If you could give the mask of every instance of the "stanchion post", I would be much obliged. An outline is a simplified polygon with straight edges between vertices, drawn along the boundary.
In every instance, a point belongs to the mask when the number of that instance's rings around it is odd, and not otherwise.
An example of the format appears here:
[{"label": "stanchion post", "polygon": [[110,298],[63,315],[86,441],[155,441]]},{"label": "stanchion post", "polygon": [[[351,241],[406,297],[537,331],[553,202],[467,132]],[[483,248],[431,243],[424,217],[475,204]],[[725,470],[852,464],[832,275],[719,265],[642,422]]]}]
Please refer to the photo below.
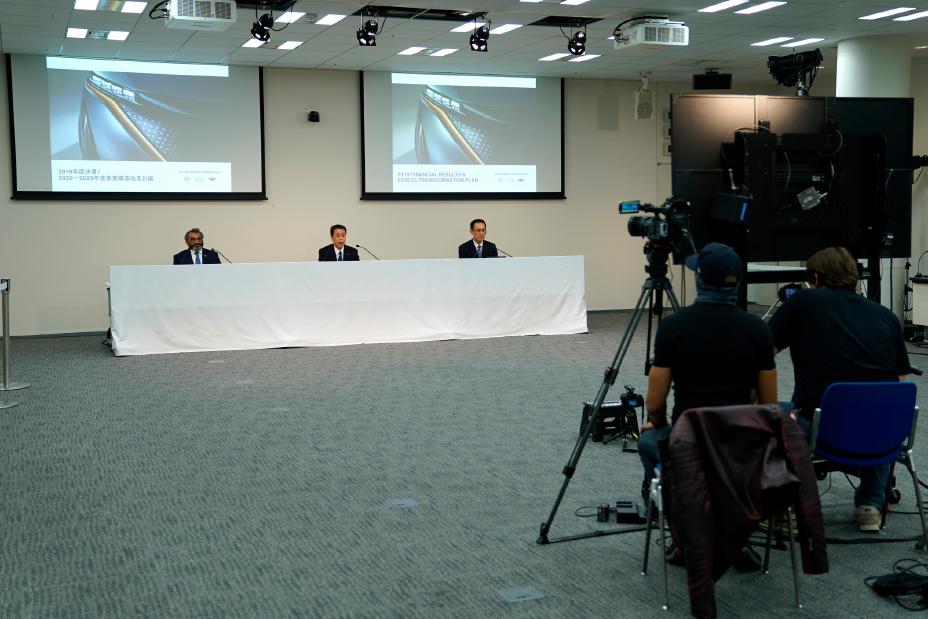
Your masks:
[{"label": "stanchion post", "polygon": [[[11,383],[11,358],[9,298],[11,283],[10,279],[0,279],[0,296],[2,296],[2,328],[3,350],[3,383],[0,387],[0,391],[11,391],[27,388],[31,385],[27,383]],[[8,408],[16,405],[13,403],[8,406],[4,406],[0,408]]]}]

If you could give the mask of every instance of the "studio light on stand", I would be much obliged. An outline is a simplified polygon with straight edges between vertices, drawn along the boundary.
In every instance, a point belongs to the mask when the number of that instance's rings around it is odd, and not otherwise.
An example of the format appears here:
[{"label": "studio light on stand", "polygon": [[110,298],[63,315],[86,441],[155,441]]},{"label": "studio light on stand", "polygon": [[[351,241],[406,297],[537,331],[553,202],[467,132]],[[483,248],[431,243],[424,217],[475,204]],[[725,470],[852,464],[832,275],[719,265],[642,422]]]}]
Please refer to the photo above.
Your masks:
[{"label": "studio light on stand", "polygon": [[381,27],[375,19],[369,19],[363,23],[362,27],[357,30],[356,34],[358,42],[360,46],[376,46],[376,37]]},{"label": "studio light on stand", "polygon": [[585,53],[585,46],[587,38],[586,30],[577,30],[568,40],[567,50],[571,55],[580,56]]},{"label": "studio light on stand", "polygon": [[488,39],[490,36],[490,31],[489,22],[480,23],[479,26],[475,19],[475,26],[474,31],[469,38],[469,44],[472,51],[484,52],[488,52]]},{"label": "studio light on stand", "polygon": [[797,96],[809,96],[809,92],[823,58],[821,51],[818,48],[812,51],[797,53],[786,56],[770,56],[767,63],[768,69],[771,75],[780,85],[797,88]]}]

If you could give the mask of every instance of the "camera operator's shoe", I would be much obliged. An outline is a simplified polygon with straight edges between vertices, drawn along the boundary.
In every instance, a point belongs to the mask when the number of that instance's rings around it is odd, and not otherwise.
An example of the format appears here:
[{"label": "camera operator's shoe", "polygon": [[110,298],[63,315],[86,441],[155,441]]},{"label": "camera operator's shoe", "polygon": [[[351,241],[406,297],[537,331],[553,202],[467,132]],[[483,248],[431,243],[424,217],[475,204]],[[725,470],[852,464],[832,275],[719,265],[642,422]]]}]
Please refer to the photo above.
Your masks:
[{"label": "camera operator's shoe", "polygon": [[881,521],[881,513],[879,509],[870,505],[862,505],[856,507],[854,513],[855,520],[859,526],[859,530],[863,532],[879,532]]},{"label": "camera operator's shoe", "polygon": [[683,550],[673,542],[665,549],[665,559],[668,564],[676,566],[685,566],[685,556]]}]

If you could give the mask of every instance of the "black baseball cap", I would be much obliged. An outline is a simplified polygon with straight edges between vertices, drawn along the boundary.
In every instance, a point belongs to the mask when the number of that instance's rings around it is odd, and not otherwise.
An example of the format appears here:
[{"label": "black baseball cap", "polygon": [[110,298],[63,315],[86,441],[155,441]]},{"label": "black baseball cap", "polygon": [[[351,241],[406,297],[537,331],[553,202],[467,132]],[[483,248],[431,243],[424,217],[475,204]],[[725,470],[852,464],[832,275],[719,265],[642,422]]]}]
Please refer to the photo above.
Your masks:
[{"label": "black baseball cap", "polygon": [[688,256],[685,260],[686,266],[697,273],[705,284],[719,288],[730,288],[736,285],[741,278],[743,267],[742,260],[732,248],[722,243],[714,242],[706,245],[696,254]]}]

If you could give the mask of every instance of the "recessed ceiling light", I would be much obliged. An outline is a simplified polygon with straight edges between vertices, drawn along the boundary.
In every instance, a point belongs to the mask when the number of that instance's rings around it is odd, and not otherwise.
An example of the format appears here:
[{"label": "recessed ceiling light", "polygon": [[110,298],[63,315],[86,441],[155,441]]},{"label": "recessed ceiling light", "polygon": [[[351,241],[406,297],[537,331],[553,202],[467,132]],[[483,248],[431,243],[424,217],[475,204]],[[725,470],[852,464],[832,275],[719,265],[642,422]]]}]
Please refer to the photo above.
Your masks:
[{"label": "recessed ceiling light", "polygon": [[567,62],[582,62],[594,59],[602,56],[598,54],[584,54],[586,55],[575,57]]},{"label": "recessed ceiling light", "polygon": [[340,14],[328,14],[314,22],[318,25],[332,25],[339,22],[347,16]]},{"label": "recessed ceiling light", "polygon": [[[475,28],[474,22],[468,22],[452,29],[450,32],[469,32]],[[478,25],[479,27],[479,22]]]},{"label": "recessed ceiling light", "polygon": [[560,3],[563,5],[578,5],[583,4],[589,1],[590,0],[564,0]]},{"label": "recessed ceiling light", "polygon": [[890,16],[908,12],[916,10],[915,8],[907,7],[900,7],[893,9],[884,11],[860,17],[859,20],[874,20],[879,19]]},{"label": "recessed ceiling light", "polygon": [[106,37],[108,40],[119,41],[125,41],[129,35],[129,31],[110,31]]},{"label": "recessed ceiling light", "polygon": [[921,45],[919,46],[915,46],[914,49],[919,50],[921,50],[928,49],[928,45]]},{"label": "recessed ceiling light", "polygon": [[772,45],[789,41],[794,37],[785,36],[783,37],[777,37],[762,41],[750,44],[752,46],[765,46]]},{"label": "recessed ceiling light", "polygon": [[928,17],[928,11],[922,11],[920,12],[911,14],[900,17],[894,18],[893,22],[894,21],[909,21],[923,18]]},{"label": "recessed ceiling light", "polygon": [[255,38],[251,38],[242,45],[242,47],[249,48],[256,48],[264,45],[267,41],[261,41]]},{"label": "recessed ceiling light", "polygon": [[84,28],[68,28],[66,33],[67,38],[85,38],[87,34],[88,30]]},{"label": "recessed ceiling light", "polygon": [[500,35],[514,30],[522,27],[522,24],[505,24],[489,30],[492,35]]},{"label": "recessed ceiling light", "polygon": [[122,4],[121,12],[126,13],[138,14],[143,12],[147,6],[147,2],[137,1],[127,1]]},{"label": "recessed ceiling light", "polygon": [[435,51],[428,55],[435,57],[439,57],[446,56],[458,51],[458,48],[444,48]]},{"label": "recessed ceiling light", "polygon": [[752,14],[768,10],[786,4],[786,1],[769,1],[743,9],[734,12],[737,14]]},{"label": "recessed ceiling light", "polygon": [[418,53],[426,49],[426,47],[420,46],[413,46],[399,52],[398,51],[398,55],[413,55]]},{"label": "recessed ceiling light", "polygon": [[74,6],[73,8],[77,10],[96,10],[98,2],[97,0],[75,0]]},{"label": "recessed ceiling light", "polygon": [[557,60],[571,55],[570,53],[554,53],[544,57],[537,59],[540,61],[547,62]]},{"label": "recessed ceiling light", "polygon": [[293,23],[297,21],[305,15],[305,12],[298,12],[288,11],[279,15],[274,21],[282,23]]},{"label": "recessed ceiling light", "polygon": [[714,13],[720,11],[736,6],[747,3],[750,0],[727,0],[722,2],[702,8],[698,12]]},{"label": "recessed ceiling light", "polygon": [[287,50],[291,50],[296,48],[302,45],[303,41],[286,41],[277,47],[277,49]]},{"label": "recessed ceiling light", "polygon": [[811,44],[820,42],[824,40],[824,38],[809,38],[784,44],[780,45],[787,48],[798,47]]}]

